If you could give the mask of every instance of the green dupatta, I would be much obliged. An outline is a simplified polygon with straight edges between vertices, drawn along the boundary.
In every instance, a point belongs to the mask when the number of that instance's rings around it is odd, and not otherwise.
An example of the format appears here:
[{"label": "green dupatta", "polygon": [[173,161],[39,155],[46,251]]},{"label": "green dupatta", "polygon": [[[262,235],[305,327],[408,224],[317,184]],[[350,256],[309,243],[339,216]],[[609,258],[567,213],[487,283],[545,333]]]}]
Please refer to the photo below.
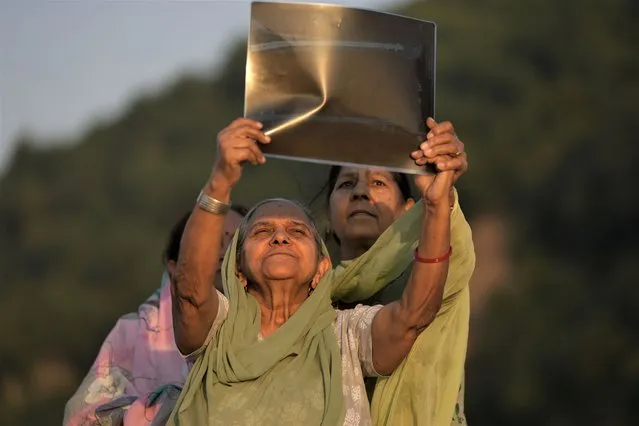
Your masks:
[{"label": "green dupatta", "polygon": [[[451,215],[451,244],[453,252],[450,262],[442,306],[435,319],[418,337],[407,357],[390,376],[379,378],[376,383],[371,405],[372,424],[397,426],[410,425],[442,426],[466,424],[463,409],[463,379],[469,328],[470,307],[469,282],[475,267],[475,256],[471,230],[457,201]],[[348,281],[334,291],[333,299],[349,302],[360,301],[365,304],[386,304],[399,299],[410,275],[412,252],[407,253],[408,246],[401,245],[400,258],[392,268],[406,267],[402,272],[395,268],[390,275],[397,278],[382,282],[366,279]],[[393,239],[396,230],[390,229],[380,237],[375,245],[366,255],[385,257],[384,245],[397,246]],[[338,274],[346,271],[358,260],[343,262],[336,268]],[[421,217],[423,210],[419,204],[408,213]],[[420,232],[413,227],[410,232]],[[414,221],[417,217],[411,216],[409,220]],[[400,223],[399,228],[404,230],[404,225]]]},{"label": "green dupatta", "polygon": [[[371,250],[346,267],[331,271],[321,280],[316,289],[292,317],[279,329],[265,340],[259,340],[260,326],[260,311],[257,301],[245,291],[236,276],[236,264],[237,232],[225,257],[223,265],[223,284],[230,303],[228,316],[219,329],[213,330],[210,342],[193,367],[167,425],[320,425],[331,426],[343,424],[344,408],[341,381],[341,359],[333,327],[336,315],[331,303],[331,292],[368,286],[372,288],[382,286],[398,277],[411,262],[414,249],[417,245],[423,209],[419,205],[405,214],[388,229]],[[324,245],[323,254],[329,255]]]}]

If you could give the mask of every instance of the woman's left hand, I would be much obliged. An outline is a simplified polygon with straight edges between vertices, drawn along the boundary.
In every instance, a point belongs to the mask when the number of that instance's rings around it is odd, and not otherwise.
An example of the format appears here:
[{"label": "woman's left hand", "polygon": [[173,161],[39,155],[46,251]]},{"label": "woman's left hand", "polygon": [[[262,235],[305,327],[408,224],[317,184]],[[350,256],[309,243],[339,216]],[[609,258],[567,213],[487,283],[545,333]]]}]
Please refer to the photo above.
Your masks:
[{"label": "woman's left hand", "polygon": [[434,164],[437,172],[435,175],[431,174],[419,175],[415,177],[415,183],[425,201],[432,205],[439,203],[439,198],[445,195],[440,192],[446,186],[449,191],[447,199],[452,200],[452,187],[457,180],[468,168],[467,156],[464,150],[464,144],[456,135],[452,123],[448,121],[437,123],[433,118],[428,118],[426,123],[430,130],[425,141],[420,145],[420,149],[411,153],[412,157],[417,165]]},{"label": "woman's left hand", "polygon": [[468,161],[463,142],[456,135],[453,124],[449,121],[438,123],[432,118],[428,117],[426,124],[430,130],[425,141],[420,145],[420,149],[412,152],[411,155],[417,165],[435,164],[437,171],[454,171],[454,182],[456,182],[462,174],[466,172],[468,168]]}]

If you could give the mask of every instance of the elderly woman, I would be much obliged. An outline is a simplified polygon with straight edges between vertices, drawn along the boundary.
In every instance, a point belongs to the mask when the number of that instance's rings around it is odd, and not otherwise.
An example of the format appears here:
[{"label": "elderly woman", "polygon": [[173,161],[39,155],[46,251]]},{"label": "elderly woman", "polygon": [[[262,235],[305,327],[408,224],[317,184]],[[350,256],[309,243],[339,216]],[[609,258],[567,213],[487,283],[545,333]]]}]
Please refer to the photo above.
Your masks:
[{"label": "elderly woman", "polygon": [[[332,270],[328,254],[309,215],[298,204],[284,200],[270,200],[257,205],[244,219],[225,257],[223,268],[223,280],[226,297],[211,286],[219,253],[225,213],[229,210],[232,187],[239,181],[243,163],[261,164],[266,161],[257,144],[271,143],[259,124],[249,119],[238,119],[219,134],[216,163],[187,224],[172,288],[176,344],[183,354],[191,353],[197,359],[168,424],[312,425],[371,424],[363,376],[388,375],[402,362],[420,333],[435,318],[440,306],[451,253],[450,240],[451,189],[454,177],[453,170],[418,177],[424,192],[421,208],[412,210],[393,225],[375,248],[338,272]],[[345,285],[364,281],[385,282],[405,266],[395,259],[404,259],[411,252],[416,260],[401,299],[385,306],[359,306],[349,310],[336,310],[331,303],[331,292]]]},{"label": "elderly woman", "polygon": [[[376,424],[402,425],[466,425],[463,401],[463,373],[468,335],[470,309],[468,284],[474,270],[475,258],[471,231],[453,191],[449,198],[451,202],[451,246],[453,250],[444,291],[443,307],[429,326],[417,339],[408,356],[390,377],[367,380],[367,387],[372,397],[371,415]],[[382,170],[334,166],[329,173],[327,198],[330,235],[339,245],[341,263],[338,268],[347,266],[353,260],[370,250],[378,239],[392,224],[415,204],[407,176]],[[431,118],[426,122],[430,130],[420,150],[410,154],[421,164],[428,163],[435,164],[439,170],[455,170],[455,181],[468,167],[463,143],[457,138],[452,122],[437,123]],[[380,286],[362,285],[341,287],[333,296],[335,300],[369,304],[387,304],[401,299],[411,272],[411,264],[405,272]],[[417,186],[420,191],[425,191],[418,180]]]}]

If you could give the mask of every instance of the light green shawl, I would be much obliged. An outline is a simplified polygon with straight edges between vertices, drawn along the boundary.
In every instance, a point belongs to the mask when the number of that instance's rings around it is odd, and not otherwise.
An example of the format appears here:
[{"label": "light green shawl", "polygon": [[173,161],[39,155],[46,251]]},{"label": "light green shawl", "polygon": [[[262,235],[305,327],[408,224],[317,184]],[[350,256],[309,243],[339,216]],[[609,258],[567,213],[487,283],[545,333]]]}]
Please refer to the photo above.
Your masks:
[{"label": "light green shawl", "polygon": [[[391,376],[379,378],[376,383],[371,406],[372,424],[397,426],[410,425],[442,426],[451,424],[464,426],[466,422],[463,411],[463,381],[470,315],[469,282],[475,267],[475,256],[471,230],[457,201],[451,215],[451,244],[453,251],[444,290],[443,304],[435,319],[418,337],[409,354]],[[370,281],[366,279],[349,281],[336,290],[333,296],[334,300],[342,300],[348,302],[361,301],[365,304],[386,304],[399,299],[410,275],[410,265],[406,263],[406,252],[401,250],[402,261],[397,263],[395,267],[408,266],[398,278],[383,283]],[[394,247],[392,239],[395,230],[390,229],[384,233],[367,255],[385,256],[382,246]],[[353,261],[341,263],[337,268],[337,275],[349,269],[353,262],[361,262],[359,258]],[[423,210],[419,202],[408,214],[421,216]]]},{"label": "light green shawl", "polygon": [[[277,331],[262,341],[258,340],[260,329],[260,311],[257,301],[245,291],[236,276],[235,256],[238,237],[237,233],[225,257],[223,265],[223,284],[230,303],[228,316],[193,367],[167,425],[322,425],[331,426],[343,424],[344,408],[341,381],[341,360],[335,335],[332,326],[336,316],[331,304],[331,291],[343,288],[357,288],[365,284],[374,287],[382,286],[398,277],[411,261],[414,248],[417,244],[421,219],[421,209],[412,209],[391,227],[369,252],[346,267],[326,274],[315,290],[293,316]],[[323,245],[323,254],[329,255]]]}]

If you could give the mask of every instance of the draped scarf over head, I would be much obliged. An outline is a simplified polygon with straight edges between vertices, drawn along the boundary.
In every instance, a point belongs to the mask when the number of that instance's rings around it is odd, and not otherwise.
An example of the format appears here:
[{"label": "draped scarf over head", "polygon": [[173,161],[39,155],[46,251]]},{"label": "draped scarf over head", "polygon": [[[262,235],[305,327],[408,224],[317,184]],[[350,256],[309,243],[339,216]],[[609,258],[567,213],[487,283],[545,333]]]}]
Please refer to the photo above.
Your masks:
[{"label": "draped scarf over head", "polygon": [[[236,255],[238,242],[238,231],[225,257],[222,268],[224,290],[229,300],[228,316],[195,364],[168,423],[178,425],[209,425],[213,424],[264,425],[272,424],[285,425],[313,424],[331,426],[342,423],[344,414],[341,379],[341,358],[332,325],[337,315],[331,304],[331,271],[324,277],[300,308],[275,332],[263,340],[259,339],[261,321],[260,308],[255,298],[246,292],[237,275]],[[320,249],[324,256],[328,256],[328,251],[322,242]]]},{"label": "draped scarf over head", "polygon": [[[337,314],[331,304],[331,296],[347,293],[354,299],[360,298],[357,289],[379,288],[400,276],[411,263],[413,252],[418,243],[423,209],[418,203],[391,226],[367,253],[345,266],[327,272],[307,300],[277,331],[263,340],[259,339],[261,315],[257,300],[245,291],[237,276],[237,259],[238,231],[227,252],[222,266],[224,290],[230,302],[228,315],[221,327],[212,335],[211,342],[195,363],[167,425],[318,425],[333,426],[343,424],[344,404],[342,390],[341,358],[333,325]],[[328,251],[322,242],[321,253],[328,257]]]}]

